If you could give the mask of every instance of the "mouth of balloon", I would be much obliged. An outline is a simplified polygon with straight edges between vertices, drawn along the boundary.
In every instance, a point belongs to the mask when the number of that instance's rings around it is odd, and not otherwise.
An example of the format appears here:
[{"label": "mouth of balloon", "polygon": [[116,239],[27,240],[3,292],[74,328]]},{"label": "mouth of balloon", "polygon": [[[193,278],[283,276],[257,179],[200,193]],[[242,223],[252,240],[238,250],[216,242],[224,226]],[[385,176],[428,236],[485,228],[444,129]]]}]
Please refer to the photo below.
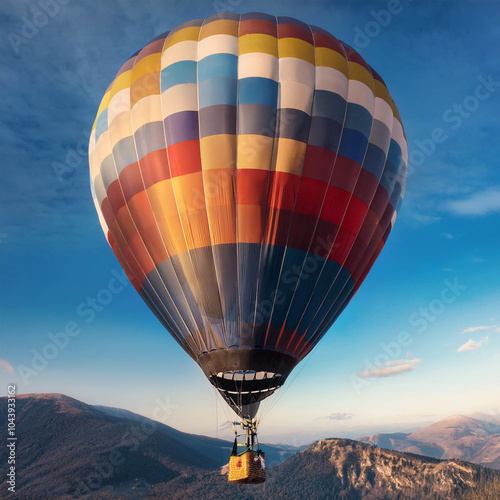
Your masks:
[{"label": "mouth of balloon", "polygon": [[270,372],[257,372],[252,370],[244,371],[234,371],[220,372],[211,376],[209,379],[229,405],[241,418],[247,418],[251,419],[255,418],[260,402],[271,395],[284,384],[284,379],[282,374]]},{"label": "mouth of balloon", "polygon": [[[271,395],[284,384],[286,379],[297,363],[296,359],[289,355],[275,351],[263,349],[253,349],[232,348],[212,351],[201,356],[196,360],[209,380],[235,412],[241,417],[251,417],[256,411],[260,402]],[[271,365],[276,371],[268,371]]]}]

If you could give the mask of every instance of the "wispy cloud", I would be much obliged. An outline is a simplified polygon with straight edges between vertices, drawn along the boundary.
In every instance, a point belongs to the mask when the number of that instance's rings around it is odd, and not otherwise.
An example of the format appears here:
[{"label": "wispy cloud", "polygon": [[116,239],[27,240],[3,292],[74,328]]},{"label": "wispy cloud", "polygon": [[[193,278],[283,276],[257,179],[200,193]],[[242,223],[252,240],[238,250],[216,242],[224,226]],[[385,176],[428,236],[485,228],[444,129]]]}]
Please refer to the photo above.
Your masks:
[{"label": "wispy cloud", "polygon": [[416,359],[406,359],[392,360],[386,363],[381,364],[379,369],[372,370],[366,371],[359,374],[358,373],[358,377],[363,378],[377,378],[388,377],[400,374],[406,372],[411,371],[419,367],[421,363],[421,359],[414,358]]},{"label": "wispy cloud", "polygon": [[4,372],[5,373],[13,374],[14,373],[14,369],[10,363],[10,362],[4,359],[0,359],[0,371]]},{"label": "wispy cloud", "polygon": [[457,352],[473,351],[478,349],[483,346],[482,345],[488,341],[488,336],[485,337],[485,338],[478,342],[476,342],[471,339],[470,339],[464,344],[457,349]]},{"label": "wispy cloud", "polygon": [[[463,199],[485,188],[485,176],[488,170],[484,165],[470,165],[466,168],[454,161],[445,161],[434,157],[432,161],[426,162],[416,170],[409,183],[409,187],[405,196],[404,217],[411,224],[417,226],[423,226],[437,223],[449,214],[449,210],[445,209],[445,201]],[[443,233],[442,237],[446,238],[445,234],[454,235],[450,232]]]},{"label": "wispy cloud", "polygon": [[[162,6],[150,0],[148,6],[123,5],[115,0],[88,6],[75,2],[52,2],[57,8],[57,15],[49,16],[36,3],[32,13],[29,2],[2,2],[2,14],[0,18],[0,32],[15,34],[25,40],[16,53],[5,35],[0,53],[2,70],[1,94],[10,96],[0,102],[3,172],[0,188],[0,210],[2,214],[2,232],[8,232],[12,242],[34,235],[49,238],[55,235],[72,233],[79,238],[88,229],[95,235],[96,216],[90,195],[88,161],[86,150],[89,134],[101,98],[123,62],[135,51],[157,35],[193,17],[192,6],[185,2],[178,2],[174,13],[165,2]],[[64,164],[71,169],[61,183],[54,173],[52,162]],[[22,36],[25,24],[30,23],[36,33],[33,39]],[[139,22],[141,29],[129,31],[130,22]],[[38,26],[39,15],[48,19],[47,25]],[[59,55],[52,57],[46,55],[55,52]],[[69,163],[68,154],[74,155]],[[64,38],[64,48],[59,42]],[[38,92],[44,99],[36,98]],[[113,19],[112,27],[108,19]]]},{"label": "wispy cloud", "polygon": [[338,421],[343,421],[350,420],[353,418],[353,414],[349,413],[341,412],[336,412],[338,413],[333,413],[330,415],[323,417],[319,417],[322,419],[326,419]]},{"label": "wispy cloud", "polygon": [[417,211],[411,210],[407,210],[407,215],[411,222],[415,224],[422,225],[426,225],[441,221],[441,217],[429,214],[425,214]]},{"label": "wispy cloud", "polygon": [[486,261],[487,260],[479,257],[475,257],[471,259],[472,262],[478,264],[476,263],[481,263]]},{"label": "wispy cloud", "polygon": [[449,233],[442,233],[441,236],[447,239],[453,239],[456,237],[453,234]]},{"label": "wispy cloud", "polygon": [[457,215],[476,216],[486,215],[500,212],[500,186],[496,186],[479,191],[465,198],[458,200],[450,200],[445,203],[444,207],[447,211]]},{"label": "wispy cloud", "polygon": [[477,332],[478,331],[489,330],[495,328],[496,328],[497,325],[490,325],[486,326],[480,326],[470,327],[465,329],[460,332],[461,334]]}]

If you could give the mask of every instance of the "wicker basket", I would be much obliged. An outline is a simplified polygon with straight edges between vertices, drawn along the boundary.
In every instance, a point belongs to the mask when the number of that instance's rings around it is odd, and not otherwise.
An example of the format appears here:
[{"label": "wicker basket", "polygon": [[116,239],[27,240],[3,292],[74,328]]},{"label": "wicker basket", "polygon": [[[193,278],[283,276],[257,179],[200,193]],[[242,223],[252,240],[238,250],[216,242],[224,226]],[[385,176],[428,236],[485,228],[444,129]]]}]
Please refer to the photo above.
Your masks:
[{"label": "wicker basket", "polygon": [[228,481],[240,484],[255,484],[265,482],[266,478],[265,461],[265,454],[261,452],[258,456],[256,453],[246,452],[240,455],[230,456]]}]

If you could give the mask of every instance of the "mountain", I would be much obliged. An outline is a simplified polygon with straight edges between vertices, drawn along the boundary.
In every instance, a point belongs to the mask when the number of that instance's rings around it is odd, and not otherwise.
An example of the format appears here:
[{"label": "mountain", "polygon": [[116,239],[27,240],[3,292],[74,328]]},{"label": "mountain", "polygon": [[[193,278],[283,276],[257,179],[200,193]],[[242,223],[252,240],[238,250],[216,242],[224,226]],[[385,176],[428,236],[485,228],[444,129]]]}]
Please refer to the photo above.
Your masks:
[{"label": "mountain", "polygon": [[500,473],[460,461],[442,461],[426,457],[381,449],[348,439],[326,439],[316,443],[305,451],[295,454],[277,467],[268,484],[275,498],[286,498],[290,500],[305,498],[324,498],[352,500],[377,500],[430,499],[435,500],[460,498],[464,492],[478,487],[481,481],[488,482],[500,478]]},{"label": "mountain", "polygon": [[[19,437],[17,453],[17,487],[15,499],[72,499],[76,498],[109,499],[148,498],[182,500],[286,499],[377,500],[449,500],[453,499],[484,500],[500,498],[500,472],[459,461],[446,461],[383,449],[359,442],[345,439],[326,439],[315,443],[304,451],[264,444],[268,457],[283,457],[285,453],[292,454],[285,461],[268,469],[268,480],[262,485],[235,485],[227,482],[227,477],[221,474],[221,464],[227,460],[231,442],[181,432],[160,423],[117,408],[95,407],[60,394],[18,395],[16,403],[16,432]],[[0,397],[0,414],[5,420],[7,400]],[[6,463],[7,455],[6,447],[0,447],[0,463]],[[0,484],[0,498],[7,491],[4,475]],[[1,428],[6,429],[5,421],[0,421]]]},{"label": "mountain", "polygon": [[259,485],[239,486],[228,484],[223,476],[216,477],[212,472],[194,481],[189,478],[176,480],[157,486],[154,490],[158,497],[180,500],[206,499],[211,500],[229,499],[262,500],[452,500],[498,500],[500,496],[500,472],[459,461],[446,461],[410,454],[381,449],[352,440],[331,438],[316,442],[306,450],[295,454],[279,465],[270,469],[266,483]]},{"label": "mountain", "polygon": [[[195,449],[211,459],[215,457],[218,462],[219,466],[226,464],[234,443],[225,440],[209,438],[205,436],[186,433],[175,429],[124,409],[102,406],[93,405],[92,408],[97,409],[109,416],[116,417],[136,422],[149,422],[153,425],[159,425],[159,429],[170,436],[182,441],[184,445]],[[273,444],[261,443],[266,451],[266,463],[270,466],[277,465],[290,456],[298,451],[304,450],[307,446],[295,446],[283,444]]]},{"label": "mountain", "polygon": [[[16,432],[19,437],[17,453],[17,492],[29,491],[33,498],[54,498],[58,495],[83,493],[104,487],[109,484],[129,484],[140,478],[143,484],[154,484],[181,476],[195,477],[204,471],[217,470],[227,462],[233,442],[184,433],[155,421],[121,409],[91,406],[62,394],[28,394],[16,396]],[[289,446],[265,445],[269,465],[277,464],[297,450]],[[7,398],[0,398],[0,427],[6,430]],[[7,448],[3,445],[0,449],[0,463],[4,465],[7,461]],[[7,491],[5,473],[0,482],[0,492]]]},{"label": "mountain", "polygon": [[383,448],[426,455],[431,457],[443,459],[458,459],[494,468],[500,469],[500,425],[492,421],[486,421],[460,415],[453,415],[438,422],[408,434],[401,433],[387,434],[378,434],[361,437],[359,441]]},{"label": "mountain", "polygon": [[496,413],[494,413],[476,412],[468,416],[486,422],[488,422],[493,423],[499,425],[500,425],[500,412],[497,408]]}]

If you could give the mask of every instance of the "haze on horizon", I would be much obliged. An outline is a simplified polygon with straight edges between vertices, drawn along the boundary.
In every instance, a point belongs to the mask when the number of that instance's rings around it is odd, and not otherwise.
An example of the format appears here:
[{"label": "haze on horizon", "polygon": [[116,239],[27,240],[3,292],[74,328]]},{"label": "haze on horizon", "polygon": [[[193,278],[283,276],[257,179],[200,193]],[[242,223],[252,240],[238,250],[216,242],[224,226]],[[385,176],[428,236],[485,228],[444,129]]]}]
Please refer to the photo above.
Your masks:
[{"label": "haze on horizon", "polygon": [[[471,415],[478,411],[495,416],[500,410],[500,295],[499,286],[500,206],[499,135],[500,77],[497,51],[500,35],[500,10],[495,2],[401,2],[389,21],[381,23],[380,12],[387,9],[388,2],[330,2],[319,0],[306,3],[274,1],[272,14],[292,16],[323,28],[356,48],[383,76],[402,114],[409,145],[411,170],[402,209],[388,243],[359,292],[313,353],[293,372],[284,388],[264,406],[273,406],[260,427],[261,441],[297,444],[328,436],[354,437],[384,431],[409,431],[453,414]],[[76,1],[66,4],[28,39],[22,19],[33,19],[28,1],[4,2],[0,8],[1,32],[25,37],[25,41],[7,36],[1,38],[2,90],[0,135],[3,145],[4,179],[0,186],[3,218],[0,233],[2,299],[1,310],[0,395],[5,395],[8,382],[18,383],[18,393],[47,392],[65,394],[88,403],[123,408],[152,418],[158,405],[167,405],[171,411],[164,423],[186,432],[230,437],[223,424],[232,413],[221,405],[201,371],[164,330],[124,277],[102,234],[91,199],[88,178],[87,142],[99,101],[123,61],[153,37],[187,20],[216,14],[212,2],[163,2],[148,0],[141,3],[111,1],[94,5]],[[270,12],[269,2],[242,0],[228,10]]]}]

